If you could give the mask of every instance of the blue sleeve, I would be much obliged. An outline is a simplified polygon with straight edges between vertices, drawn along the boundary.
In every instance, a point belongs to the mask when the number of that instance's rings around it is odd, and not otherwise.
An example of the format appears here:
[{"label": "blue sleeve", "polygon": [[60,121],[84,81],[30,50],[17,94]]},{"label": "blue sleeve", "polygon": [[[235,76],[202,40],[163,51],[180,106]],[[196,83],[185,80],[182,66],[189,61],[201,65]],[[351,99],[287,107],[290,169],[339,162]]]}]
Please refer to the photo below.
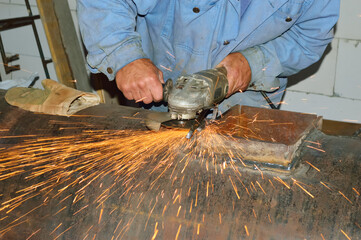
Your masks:
[{"label": "blue sleeve", "polygon": [[339,0],[314,0],[300,16],[292,27],[280,36],[266,43],[246,49],[241,52],[247,59],[251,68],[252,74],[251,82],[248,89],[253,90],[273,91],[279,87],[279,77],[286,77],[296,73],[314,63],[320,59],[324,51],[333,38],[333,28],[338,19],[340,3]]},{"label": "blue sleeve", "polygon": [[84,43],[88,51],[87,60],[91,72],[95,73],[102,72],[111,80],[113,80],[117,71],[134,60],[147,57],[142,48],[140,35],[135,31],[137,11],[134,1],[130,0],[77,0],[77,10],[80,29]]}]

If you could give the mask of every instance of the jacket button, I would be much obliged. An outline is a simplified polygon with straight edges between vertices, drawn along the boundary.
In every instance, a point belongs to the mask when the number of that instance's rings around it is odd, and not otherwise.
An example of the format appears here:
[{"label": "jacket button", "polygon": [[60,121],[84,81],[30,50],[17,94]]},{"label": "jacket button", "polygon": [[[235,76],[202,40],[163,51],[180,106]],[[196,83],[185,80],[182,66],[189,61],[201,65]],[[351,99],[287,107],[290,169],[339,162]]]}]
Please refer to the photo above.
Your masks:
[{"label": "jacket button", "polygon": [[227,40],[226,39],[223,43],[223,45],[228,45],[230,42]]},{"label": "jacket button", "polygon": [[196,7],[194,7],[193,10],[194,13],[199,13],[200,11],[200,9]]},{"label": "jacket button", "polygon": [[292,20],[292,18],[290,17],[288,17],[284,20],[287,22],[291,22]]},{"label": "jacket button", "polygon": [[113,72],[112,68],[108,67],[107,70],[108,73],[110,74],[114,73]]}]

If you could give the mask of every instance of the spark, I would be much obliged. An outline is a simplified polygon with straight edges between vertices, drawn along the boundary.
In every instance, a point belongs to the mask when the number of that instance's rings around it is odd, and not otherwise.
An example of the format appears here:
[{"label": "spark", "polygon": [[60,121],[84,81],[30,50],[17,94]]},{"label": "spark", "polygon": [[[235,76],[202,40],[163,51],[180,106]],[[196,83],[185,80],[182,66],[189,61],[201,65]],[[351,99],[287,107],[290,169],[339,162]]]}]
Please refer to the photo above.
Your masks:
[{"label": "spark", "polygon": [[176,57],[173,55],[168,51],[166,51],[166,53],[173,57],[174,58]]},{"label": "spark", "polygon": [[98,224],[100,224],[102,217],[103,211],[103,207],[100,212],[99,217]]},{"label": "spark", "polygon": [[275,187],[270,179],[268,179],[268,180],[273,188],[275,189]]},{"label": "spark", "polygon": [[356,190],[357,189],[353,187],[352,189],[354,190],[356,194],[360,196],[360,193]]},{"label": "spark", "polygon": [[182,225],[180,224],[176,235],[175,240],[177,240],[180,232],[181,228]]},{"label": "spark", "polygon": [[290,189],[290,186],[286,183],[279,177],[274,177],[274,179],[278,181],[284,185],[289,189]]},{"label": "spark", "polygon": [[0,136],[0,138],[4,139],[13,138],[32,138],[37,136],[35,135],[19,135],[15,136]]},{"label": "spark", "polygon": [[340,230],[348,240],[352,240],[351,239],[341,228]]},{"label": "spark", "polygon": [[304,141],[310,143],[317,145],[319,146],[317,147],[321,147],[321,143],[307,140]]},{"label": "spark", "polygon": [[164,214],[167,208],[169,201],[164,207],[163,209],[162,216],[164,216]]},{"label": "spark", "polygon": [[148,97],[144,97],[135,101],[137,103],[142,101],[146,99]]},{"label": "spark", "polygon": [[232,184],[234,190],[236,194],[238,199],[240,199],[240,197],[238,193],[237,187],[233,182],[231,176],[229,176],[229,178]]},{"label": "spark", "polygon": [[182,206],[179,206],[178,211],[176,216],[178,217]]},{"label": "spark", "polygon": [[207,198],[208,196],[208,195],[209,189],[208,191],[209,187],[209,181],[207,181],[206,195]]},{"label": "spark", "polygon": [[331,191],[332,191],[332,189],[326,185],[326,184],[321,181],[320,182],[321,184]]},{"label": "spark", "polygon": [[62,208],[53,215],[54,217],[56,215],[67,208],[67,206],[65,206]]},{"label": "spark", "polygon": [[179,197],[180,196],[179,193],[175,199],[174,198],[173,204],[175,204],[175,203]]},{"label": "spark", "polygon": [[298,181],[292,178],[292,179],[297,186],[299,187],[306,193],[311,197],[314,198],[314,196],[308,191],[298,183]]},{"label": "spark", "polygon": [[263,173],[255,163],[254,166],[261,174],[262,179],[264,179]]},{"label": "spark", "polygon": [[256,181],[257,184],[265,195],[268,195],[266,193],[258,181]]},{"label": "spark", "polygon": [[355,224],[360,230],[361,228],[361,227],[356,221]]},{"label": "spark", "polygon": [[305,162],[308,164],[313,168],[319,172],[320,172],[320,169],[319,169],[309,162],[307,161]]},{"label": "spark", "polygon": [[56,237],[53,239],[55,240],[62,236],[63,234],[70,230],[73,226],[71,226],[69,227],[61,233]]},{"label": "spark", "polygon": [[321,149],[308,145],[306,146],[308,147],[315,150],[322,152],[326,152],[322,149]]},{"label": "spark", "polygon": [[[149,220],[163,218],[168,214],[176,215],[182,223],[179,227],[175,239],[178,239],[182,225],[189,206],[189,213],[198,216],[199,212],[196,205],[203,204],[204,191],[209,204],[217,188],[215,177],[227,181],[227,175],[238,200],[243,186],[248,195],[254,191],[259,192],[258,186],[266,196],[265,190],[259,182],[242,181],[242,174],[247,176],[247,172],[241,174],[240,167],[246,166],[242,159],[242,148],[232,152],[227,146],[232,136],[221,134],[217,126],[207,127],[196,136],[202,139],[202,146],[194,150],[194,142],[184,139],[188,131],[178,130],[153,132],[136,130],[99,130],[83,129],[94,125],[75,122],[71,124],[53,121],[53,124],[65,124],[58,128],[80,128],[80,135],[73,135],[57,137],[41,137],[37,136],[21,138],[22,143],[9,149],[0,149],[0,181],[18,176],[35,183],[16,191],[16,196],[5,202],[1,202],[0,211],[7,212],[16,210],[21,211],[22,204],[36,197],[42,197],[40,201],[44,205],[55,199],[57,207],[52,210],[51,215],[55,216],[69,207],[76,210],[75,215],[86,209],[85,214],[91,210],[99,208],[99,217],[94,219],[94,225],[98,227],[95,222],[106,224],[107,208],[102,207],[113,194],[118,198],[127,201],[137,207],[135,211],[127,209],[127,206],[111,206],[109,216],[116,210],[129,212],[135,215],[129,221],[120,219],[113,233],[113,239],[123,238],[138,214],[147,216],[146,229]],[[149,185],[145,182],[137,182],[137,174],[143,174],[142,170],[146,170],[146,174],[151,175],[150,188],[160,192],[147,203],[146,192],[136,195],[138,190]],[[198,172],[189,181],[184,173],[192,168],[195,159],[211,177],[207,179]],[[0,226],[0,234],[9,231],[27,221],[28,214],[34,214],[34,209],[11,222],[6,228]],[[84,197],[92,189],[94,185],[100,193],[89,204]],[[173,188],[169,193],[164,191],[158,180],[166,177]],[[165,227],[163,222],[156,222],[152,239],[156,238]],[[274,125],[282,125],[290,123],[276,123],[271,120],[257,119],[257,115],[249,121],[256,123],[262,122]],[[163,201],[166,195],[173,197],[166,204],[156,205],[159,197]],[[226,162],[217,156],[218,149],[232,160]],[[290,185],[277,176],[273,179],[290,189]],[[294,184],[313,197],[298,181],[294,180]],[[90,230],[93,226],[87,231],[85,238],[97,237]],[[64,226],[61,222],[50,234],[58,234],[60,226]],[[186,205],[180,206],[183,199],[188,197],[191,202]],[[263,216],[257,213],[253,207],[252,211],[255,218]],[[111,176],[112,183],[108,186],[105,178]],[[55,239],[61,238],[72,226],[61,233]],[[145,213],[141,211],[147,205],[151,211]],[[260,168],[255,165],[255,169],[259,171],[264,180],[264,175]],[[278,186],[273,184],[270,179],[266,179],[275,190]],[[163,207],[162,216],[156,214],[157,210],[153,211],[157,207],[161,212]],[[206,215],[202,214],[202,222],[206,225]],[[219,223],[222,224],[222,215],[219,211]],[[196,182],[194,177],[205,181],[201,183]],[[237,126],[232,130],[236,133],[241,127]],[[197,236],[200,231],[200,222],[197,226]],[[256,132],[251,132],[252,136],[259,137]],[[272,223],[270,213],[267,220]],[[180,157],[179,152],[182,152],[182,159],[178,161]],[[202,195],[198,204],[198,194]],[[233,208],[237,200],[234,196]],[[248,237],[248,227],[244,225]],[[320,148],[321,144],[312,143]],[[121,188],[117,189],[117,184],[121,184]],[[328,188],[326,184],[319,182],[324,186]],[[355,192],[359,194],[357,190],[353,188]],[[214,145],[218,148],[216,152]],[[136,117],[137,113],[131,117]]]},{"label": "spark", "polygon": [[154,232],[154,236],[153,234],[152,240],[154,240],[156,237],[158,232],[157,225],[158,227],[158,222],[156,222]]},{"label": "spark", "polygon": [[244,226],[247,236],[249,236],[249,233],[248,229],[246,225],[244,225]]},{"label": "spark", "polygon": [[34,232],[27,238],[25,239],[28,240],[42,229],[38,229],[38,230]]},{"label": "spark", "polygon": [[50,234],[50,235],[54,233],[62,224],[61,222]]},{"label": "spark", "polygon": [[272,221],[270,215],[268,213],[268,218],[270,223],[272,223]]},{"label": "spark", "polygon": [[254,208],[252,208],[253,214],[256,219],[257,219],[257,216],[255,211]]},{"label": "spark", "polygon": [[172,72],[172,69],[166,67],[162,65],[160,65],[160,67],[171,72]]},{"label": "spark", "polygon": [[349,200],[351,199],[349,199],[340,191],[338,191],[346,200],[352,204],[353,203]]}]

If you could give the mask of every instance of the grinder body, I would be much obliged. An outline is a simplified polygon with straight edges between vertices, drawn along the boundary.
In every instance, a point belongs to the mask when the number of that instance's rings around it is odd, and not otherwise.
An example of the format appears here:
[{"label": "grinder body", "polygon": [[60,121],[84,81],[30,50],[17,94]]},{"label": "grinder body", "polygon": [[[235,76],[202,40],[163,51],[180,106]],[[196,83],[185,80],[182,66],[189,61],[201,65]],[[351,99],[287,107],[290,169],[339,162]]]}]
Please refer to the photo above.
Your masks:
[{"label": "grinder body", "polygon": [[164,100],[168,102],[168,106],[171,119],[184,120],[194,119],[202,110],[209,109],[214,107],[225,98],[228,92],[227,70],[223,67],[205,70],[192,74],[179,77],[173,87],[173,81],[168,79],[164,87]]}]

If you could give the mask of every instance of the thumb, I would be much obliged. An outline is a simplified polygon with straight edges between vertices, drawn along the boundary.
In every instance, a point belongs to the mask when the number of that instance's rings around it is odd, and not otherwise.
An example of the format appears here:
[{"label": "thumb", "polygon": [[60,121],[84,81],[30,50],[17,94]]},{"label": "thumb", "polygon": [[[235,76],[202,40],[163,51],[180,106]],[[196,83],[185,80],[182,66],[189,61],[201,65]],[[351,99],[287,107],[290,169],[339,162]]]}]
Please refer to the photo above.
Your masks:
[{"label": "thumb", "polygon": [[161,71],[159,71],[158,74],[159,79],[162,84],[165,84],[165,82],[163,78],[163,72]]}]

